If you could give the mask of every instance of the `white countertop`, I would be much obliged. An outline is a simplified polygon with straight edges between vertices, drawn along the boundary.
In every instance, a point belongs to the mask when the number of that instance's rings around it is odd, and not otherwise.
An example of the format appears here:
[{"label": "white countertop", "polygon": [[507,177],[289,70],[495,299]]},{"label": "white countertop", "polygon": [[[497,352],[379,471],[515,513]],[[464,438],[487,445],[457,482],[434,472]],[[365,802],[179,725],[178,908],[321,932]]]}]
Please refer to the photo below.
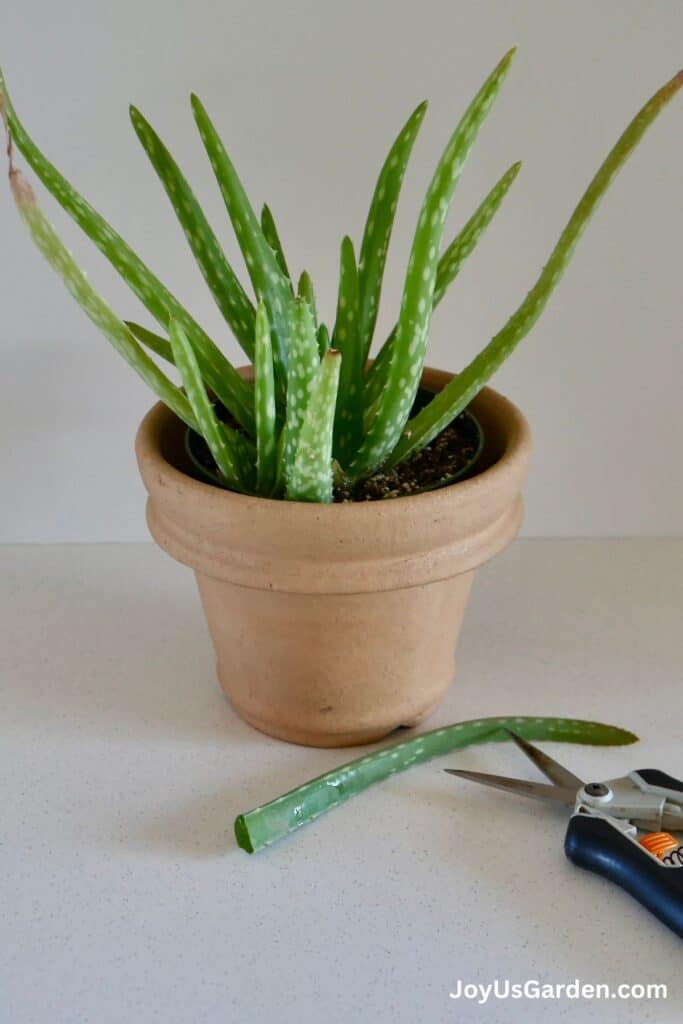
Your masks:
[{"label": "white countertop", "polygon": [[[232,833],[233,816],[345,760],[354,753],[289,746],[253,731],[234,715],[215,681],[212,654],[191,573],[149,545],[0,547],[2,703],[0,774],[2,781],[0,1015],[1,1024],[152,1024],[365,1022],[680,1021],[682,943],[617,888],[570,865],[563,855],[564,812],[459,782],[439,771],[448,764],[534,778],[534,768],[508,744],[475,748],[400,774],[252,858],[236,848]],[[521,541],[479,573],[461,637],[457,680],[441,708],[423,728],[488,714],[554,714],[601,719],[635,729],[643,737],[639,746],[609,749],[549,745],[548,749],[580,775],[606,778],[643,766],[683,775],[683,697],[682,676],[683,541],[599,541]],[[484,983],[495,979],[669,984],[668,1001],[491,1001],[483,1007],[448,997],[459,982]]]}]

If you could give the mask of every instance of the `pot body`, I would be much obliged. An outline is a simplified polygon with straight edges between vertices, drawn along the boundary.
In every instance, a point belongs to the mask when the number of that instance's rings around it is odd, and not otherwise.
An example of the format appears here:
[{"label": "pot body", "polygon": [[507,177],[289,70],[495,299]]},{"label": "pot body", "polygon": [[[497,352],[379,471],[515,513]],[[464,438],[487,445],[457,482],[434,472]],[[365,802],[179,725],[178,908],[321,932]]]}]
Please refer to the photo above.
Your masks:
[{"label": "pot body", "polygon": [[[322,746],[343,746],[375,741],[399,726],[416,724],[435,707],[453,678],[455,647],[475,568],[501,550],[515,536],[522,519],[521,489],[531,448],[529,428],[522,414],[504,397],[486,387],[471,405],[487,439],[476,476],[442,489],[410,497],[352,504],[319,505],[254,498],[216,488],[194,479],[184,447],[184,427],[161,403],[154,407],[141,423],[136,444],[139,467],[148,492],[147,517],[152,536],[170,555],[194,569],[216,654],[219,681],[238,713],[259,730],[293,742]],[[423,384],[438,391],[452,375],[425,369]]]}]

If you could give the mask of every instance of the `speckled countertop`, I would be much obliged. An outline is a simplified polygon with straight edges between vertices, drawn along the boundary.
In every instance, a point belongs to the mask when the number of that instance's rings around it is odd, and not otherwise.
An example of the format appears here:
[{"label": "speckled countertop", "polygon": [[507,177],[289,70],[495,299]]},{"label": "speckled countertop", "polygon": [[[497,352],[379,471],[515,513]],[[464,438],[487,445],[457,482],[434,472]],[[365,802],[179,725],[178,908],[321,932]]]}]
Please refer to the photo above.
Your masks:
[{"label": "speckled countertop", "polygon": [[[682,943],[621,892],[570,865],[563,856],[564,812],[457,783],[439,770],[447,764],[533,777],[533,769],[509,746],[475,748],[393,778],[262,854],[250,857],[234,847],[232,817],[348,757],[346,753],[288,746],[253,731],[235,717],[214,681],[212,655],[191,574],[148,544],[0,548],[1,679],[0,1020],[3,1024],[168,1024],[216,1022],[401,1022],[680,1021]],[[579,774],[607,777],[649,765],[683,776],[683,694],[682,679],[683,541],[598,541],[521,541],[479,574],[462,634],[457,682],[426,728],[465,718],[507,713],[597,717],[633,728],[644,738],[637,748],[548,747]],[[669,984],[667,1001],[494,1001],[481,1005],[449,998],[460,982],[478,984],[506,978],[519,981]]]}]

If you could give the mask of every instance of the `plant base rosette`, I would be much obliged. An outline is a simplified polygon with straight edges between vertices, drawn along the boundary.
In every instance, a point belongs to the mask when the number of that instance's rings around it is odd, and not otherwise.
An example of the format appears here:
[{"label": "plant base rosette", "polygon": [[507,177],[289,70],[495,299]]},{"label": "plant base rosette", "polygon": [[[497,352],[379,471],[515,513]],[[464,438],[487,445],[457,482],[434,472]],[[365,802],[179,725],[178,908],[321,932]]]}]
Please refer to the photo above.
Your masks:
[{"label": "plant base rosette", "polygon": [[[530,433],[524,417],[510,402],[488,387],[471,406],[487,440],[475,476],[457,484],[416,496],[385,501],[325,505],[267,500],[222,490],[191,478],[184,442],[184,425],[160,403],[145,417],[136,440],[139,465],[149,496],[147,516],[151,533],[163,549],[194,570],[216,653],[219,680],[237,712],[258,729],[288,741],[319,746],[344,746],[375,741],[399,726],[415,725],[436,706],[453,679],[455,647],[475,569],[505,547],[516,534],[522,518],[521,490],[530,451]],[[426,369],[423,384],[439,391],[452,375]]]}]

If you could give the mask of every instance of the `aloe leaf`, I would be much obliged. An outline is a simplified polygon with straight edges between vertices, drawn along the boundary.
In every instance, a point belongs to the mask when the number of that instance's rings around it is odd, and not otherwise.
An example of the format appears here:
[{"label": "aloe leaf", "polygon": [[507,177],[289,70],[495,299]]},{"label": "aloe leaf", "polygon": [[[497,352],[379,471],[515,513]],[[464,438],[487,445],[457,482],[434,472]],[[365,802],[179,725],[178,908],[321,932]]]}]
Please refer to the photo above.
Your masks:
[{"label": "aloe leaf", "polygon": [[332,450],[335,411],[341,359],[340,353],[330,348],[324,355],[312,384],[310,396],[298,436],[295,458],[287,480],[286,494],[287,500],[321,503],[332,502],[333,492]]},{"label": "aloe leaf", "polygon": [[287,383],[285,424],[283,430],[278,473],[278,483],[288,486],[290,473],[295,460],[300,430],[309,401],[313,385],[320,362],[318,346],[312,314],[308,304],[303,298],[297,298],[294,303],[291,332]]},{"label": "aloe leaf", "polygon": [[473,250],[495,215],[521,168],[521,162],[517,162],[508,169],[494,186],[477,209],[445,251],[438,263],[433,302],[435,306],[440,302],[449,286],[457,276],[463,263]]},{"label": "aloe leaf", "polygon": [[271,492],[275,482],[277,462],[276,416],[274,377],[271,336],[267,313],[264,303],[262,301],[257,308],[255,326],[255,403],[257,446],[257,478],[256,487],[259,494],[268,496]]},{"label": "aloe leaf", "polygon": [[317,331],[317,309],[314,288],[312,280],[308,272],[304,270],[301,274],[298,282],[297,291],[298,296],[306,300],[310,308],[313,318],[314,323]]},{"label": "aloe leaf", "polygon": [[349,237],[344,237],[341,248],[339,288],[336,317],[332,344],[342,355],[334,432],[334,456],[343,468],[348,465],[361,443],[363,432],[363,372],[364,358],[361,346],[359,312],[359,281],[353,245]]},{"label": "aloe leaf", "polygon": [[130,106],[130,116],[134,129],[167,194],[208,287],[222,314],[247,356],[253,360],[254,348],[254,309],[232,269],[192,190],[177,164],[156,132],[137,108]]},{"label": "aloe leaf", "polygon": [[291,279],[286,259],[274,218],[272,212],[267,204],[263,204],[261,214],[261,227],[265,238],[267,242],[274,254],[279,267],[283,275],[289,280]]},{"label": "aloe leaf", "polygon": [[549,717],[523,717],[515,716],[467,721],[435,729],[360,757],[344,764],[236,818],[234,825],[237,845],[248,853],[253,853],[300,828],[369,787],[411,767],[474,744],[509,740],[506,728],[531,741],[547,740],[608,746],[632,744],[639,738],[629,731],[597,722]]},{"label": "aloe leaf", "polygon": [[324,323],[320,323],[317,332],[317,340],[320,359],[330,347],[330,341],[328,328]]},{"label": "aloe leaf", "polygon": [[351,477],[358,478],[371,472],[384,461],[398,442],[411,410],[420,381],[426,348],[440,246],[449,206],[467,156],[478,132],[500,89],[514,54],[512,49],[497,66],[474,98],[454,132],[440,160],[426,194],[415,234],[407,271],[396,335],[385,388],[378,401],[376,411],[360,450],[349,469]]},{"label": "aloe leaf", "polygon": [[265,302],[273,334],[273,353],[276,376],[282,384],[286,378],[292,298],[290,284],[280,268],[276,256],[265,237],[230,158],[198,96],[192,95],[192,107],[197,126],[219,186],[258,299]]},{"label": "aloe leaf", "polygon": [[195,352],[178,321],[171,319],[169,326],[170,340],[176,365],[180,374],[186,393],[198,425],[198,432],[202,435],[208,446],[220,472],[230,486],[238,490],[244,490],[244,479],[242,470],[235,453],[230,444],[227,429],[217,418],[203,382]]},{"label": "aloe leaf", "polygon": [[253,394],[250,387],[186,310],[119,235],[70,184],[48,160],[31,139],[13,108],[3,76],[0,71],[0,110],[11,138],[48,190],[104,255],[161,326],[167,330],[169,315],[179,320],[195,349],[203,375],[215,393],[247,431],[253,432]]},{"label": "aloe leaf", "polygon": [[502,328],[460,374],[451,381],[407,426],[391,457],[391,463],[395,464],[426,445],[465,408],[536,323],[568,264],[584,229],[612,181],[650,125],[683,84],[683,71],[680,71],[647,102],[626,128],[593,178],[570,218],[538,279],[517,310]]},{"label": "aloe leaf", "polygon": [[364,364],[370,348],[377,317],[386,257],[393,226],[395,212],[408,161],[418,132],[427,109],[426,101],[418,106],[404,126],[392,146],[381,170],[370,205],[361,245],[358,269],[360,303],[359,312],[359,335]]},{"label": "aloe leaf", "polygon": [[174,365],[174,358],[172,348],[170,342],[165,338],[134,322],[128,321],[124,321],[125,324],[136,339],[147,348],[160,357]]},{"label": "aloe leaf", "polygon": [[185,395],[162,372],[140,346],[130,331],[94,289],[39,207],[34,191],[28,181],[10,164],[10,180],[13,196],[22,219],[36,245],[48,262],[59,275],[68,290],[89,318],[119,353],[168,407],[188,426],[196,429],[196,419]]},{"label": "aloe leaf", "polygon": [[[172,347],[169,341],[135,322],[125,321],[126,325],[137,340],[159,356],[174,365],[175,361]],[[231,444],[237,455],[240,465],[245,466],[254,464],[256,459],[256,448],[246,436],[224,425],[229,432]]]},{"label": "aloe leaf", "polygon": [[[450,285],[457,276],[463,263],[473,250],[494,216],[521,168],[522,163],[518,162],[508,169],[491,190],[468,221],[446,249],[438,263],[433,300],[434,309],[440,303]],[[384,389],[396,332],[395,327],[365,375],[365,407],[370,409]]]}]

